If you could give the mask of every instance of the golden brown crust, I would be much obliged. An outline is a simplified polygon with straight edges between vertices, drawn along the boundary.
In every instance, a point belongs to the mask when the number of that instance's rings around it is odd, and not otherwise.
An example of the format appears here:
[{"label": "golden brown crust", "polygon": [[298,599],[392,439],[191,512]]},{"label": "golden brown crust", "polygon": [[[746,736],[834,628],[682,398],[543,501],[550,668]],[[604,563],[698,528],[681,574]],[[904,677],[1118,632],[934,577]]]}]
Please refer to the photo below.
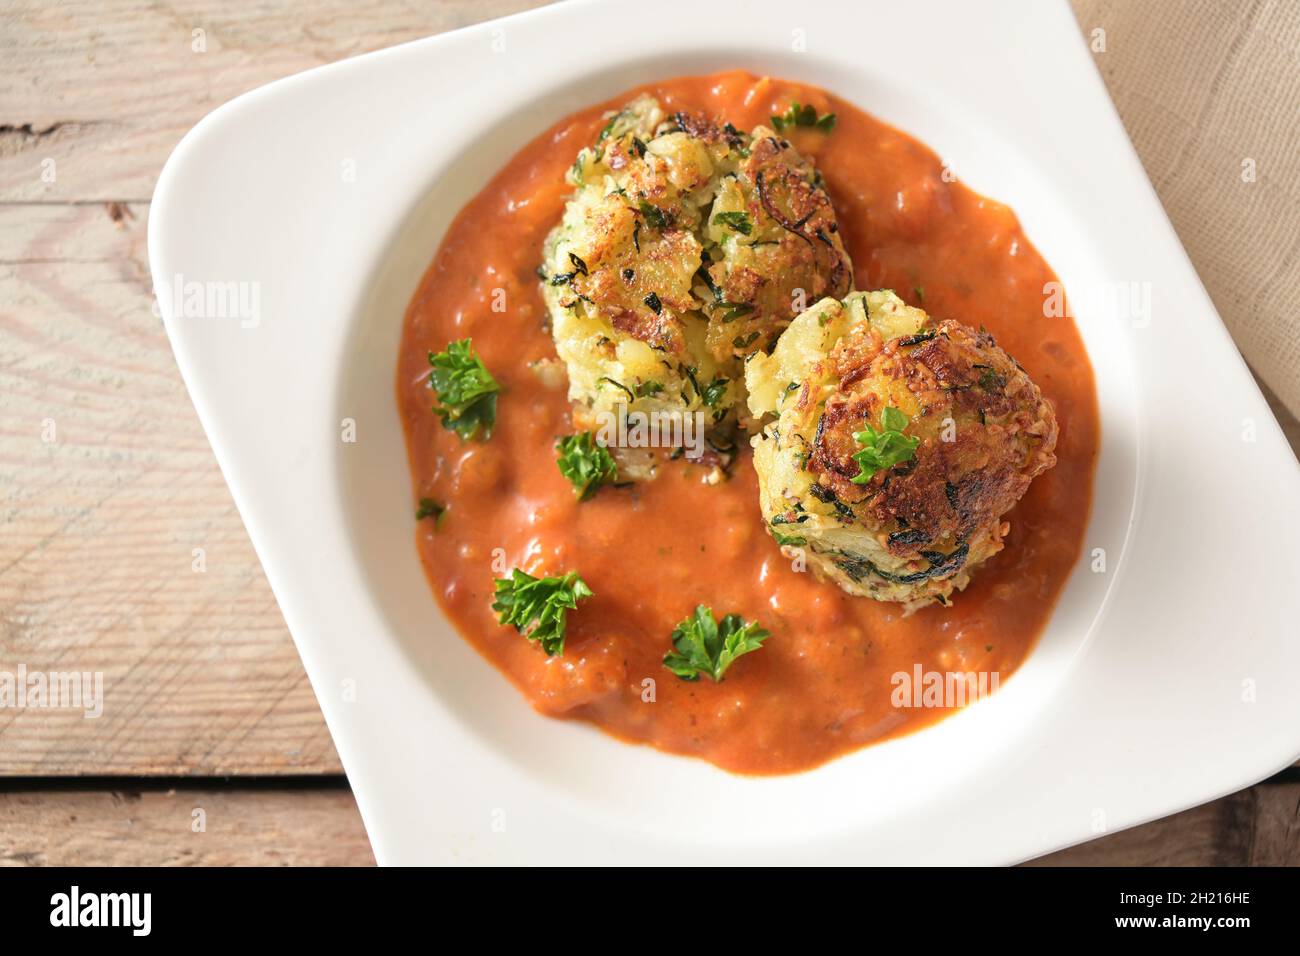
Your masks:
[{"label": "golden brown crust", "polygon": [[673,279],[674,264],[684,258],[698,256],[699,243],[689,232],[678,229],[657,229],[646,226],[644,213],[622,207],[632,221],[631,229],[637,238],[631,247],[620,246],[614,237],[626,233],[628,225],[614,221],[622,218],[623,213],[609,212],[596,218],[593,232],[601,238],[594,245],[594,254],[581,261],[585,271],[575,263],[575,273],[570,280],[574,293],[608,317],[614,328],[658,348],[677,354],[684,350],[684,320],[697,304],[688,286]]},{"label": "golden brown crust", "polygon": [[611,116],[598,139],[580,152],[568,178],[575,188],[562,220],[546,241],[541,276],[557,350],[567,367],[573,399],[611,412],[624,401],[650,412],[706,411],[716,429],[732,429],[744,415],[743,358],[771,347],[796,313],[821,296],[846,294],[853,275],[831,204],[815,168],[788,143],[761,126],[746,134],[718,118],[682,111],[666,118],[658,101],[642,96]]},{"label": "golden brown crust", "polygon": [[[889,533],[888,550],[899,557],[920,557],[922,550],[951,550],[979,529],[999,520],[1024,494],[1033,478],[1053,465],[1058,426],[1049,405],[1027,375],[989,334],[946,320],[919,334],[883,342],[869,326],[858,326],[838,344],[826,360],[839,378],[839,389],[825,401],[807,468],[821,486],[850,508],[862,524],[879,527]],[[860,485],[852,479],[862,471],[854,457],[863,447],[853,436],[880,419],[886,405],[901,403],[892,387],[901,385],[914,407],[906,432],[921,439],[912,459],[876,473]]]},{"label": "golden brown crust", "polygon": [[834,209],[812,166],[784,140],[757,128],[748,155],[740,165],[737,178],[745,203],[745,213],[753,224],[753,236],[749,240],[744,264],[718,262],[708,268],[712,282],[725,303],[747,307],[745,314],[736,315],[736,308],[718,309],[711,315],[710,346],[716,354],[744,355],[758,348],[767,348],[803,304],[809,304],[826,296],[843,297],[852,284],[852,267],[841,240]]},{"label": "golden brown crust", "polygon": [[[754,184],[757,203],[764,213],[806,244],[813,247],[818,242],[829,248],[831,244],[830,236],[838,231],[837,220],[828,196],[809,174],[811,167],[786,141],[763,135],[754,141],[750,154],[742,164],[741,171]],[[843,256],[838,254],[834,258],[839,261]]]},{"label": "golden brown crust", "polygon": [[[712,144],[723,142],[726,138],[723,134],[724,120],[712,120],[703,113],[698,112],[680,111],[673,115],[673,120],[680,130],[693,138]],[[733,144],[740,145],[743,141],[737,133]]]}]

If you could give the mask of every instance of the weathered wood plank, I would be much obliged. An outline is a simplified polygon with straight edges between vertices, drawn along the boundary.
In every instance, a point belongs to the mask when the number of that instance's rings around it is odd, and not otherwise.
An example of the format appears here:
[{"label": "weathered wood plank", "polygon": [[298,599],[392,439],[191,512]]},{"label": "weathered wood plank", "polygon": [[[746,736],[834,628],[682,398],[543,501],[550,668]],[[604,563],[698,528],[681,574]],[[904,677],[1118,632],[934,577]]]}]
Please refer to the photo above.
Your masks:
[{"label": "weathered wood plank", "polygon": [[1030,866],[1240,866],[1250,863],[1250,836],[1256,803],[1255,788],[1157,821],[1123,831],[1031,861]]},{"label": "weathered wood plank", "polygon": [[1295,866],[1300,859],[1300,782],[1270,781],[1191,810],[1031,861],[1032,866],[1072,865],[1077,866]]},{"label": "weathered wood plank", "polygon": [[[204,786],[176,790],[44,790],[0,794],[0,865],[277,865],[364,865],[374,862],[353,801],[346,789],[227,789]],[[1267,783],[1189,811],[1032,861],[1030,866],[1148,866],[1295,865],[1300,859],[1300,783]],[[202,810],[207,832],[194,832],[195,810]]]},{"label": "weathered wood plank", "polygon": [[338,772],[339,765],[302,668],[175,368],[163,330],[151,309],[143,238],[146,206],[86,204],[0,207],[0,502],[0,670],[103,672],[103,715],[92,720],[70,710],[0,709],[0,774]]},{"label": "weathered wood plank", "polygon": [[187,789],[159,791],[41,791],[0,794],[0,865],[113,866],[229,866],[233,865],[336,866],[373,865],[374,860],[350,791],[343,787],[336,789],[276,790]]},{"label": "weathered wood plank", "polygon": [[183,134],[205,114],[235,96],[270,81],[323,64],[540,5],[532,0],[444,0],[412,6],[379,0],[316,0],[308,4],[182,0],[161,4],[146,0],[64,0],[60,3],[21,0],[5,5],[0,39],[0,151],[0,200],[148,200],[163,162]]},{"label": "weathered wood plank", "polygon": [[6,8],[0,46],[0,313],[0,669],[100,671],[105,678],[103,715],[89,721],[74,711],[0,709],[0,775],[337,773],[340,767],[303,670],[181,383],[151,300],[145,245],[146,203],[121,201],[148,197],[171,146],[207,111],[249,88],[317,64],[452,28],[530,5],[516,0],[438,2],[420,15],[373,0],[313,6],[120,3],[14,4]]},{"label": "weathered wood plank", "polygon": [[1252,817],[1250,865],[1300,867],[1300,784],[1283,785],[1260,785],[1249,791],[1255,800]]}]

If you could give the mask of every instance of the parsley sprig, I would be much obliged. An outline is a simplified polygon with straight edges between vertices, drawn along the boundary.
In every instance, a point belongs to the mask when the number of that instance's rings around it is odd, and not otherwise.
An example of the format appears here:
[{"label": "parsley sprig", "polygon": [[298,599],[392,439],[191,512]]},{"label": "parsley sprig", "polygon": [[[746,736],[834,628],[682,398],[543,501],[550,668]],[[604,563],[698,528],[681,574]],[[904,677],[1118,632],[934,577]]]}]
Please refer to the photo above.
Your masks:
[{"label": "parsley sprig", "polygon": [[617,482],[617,463],[608,449],[597,443],[591,431],[562,437],[557,443],[557,463],[561,474],[573,484],[578,501],[588,500],[602,485]]},{"label": "parsley sprig", "polygon": [[784,114],[771,116],[772,124],[775,130],[779,132],[789,127],[812,127],[829,134],[836,124],[836,114],[828,113],[819,117],[815,108],[811,105],[802,105],[794,101]]},{"label": "parsley sprig", "polygon": [[752,234],[752,223],[748,215],[744,211],[718,212],[713,217],[714,221],[728,227],[738,233],[748,236]]},{"label": "parsley sprig", "polygon": [[429,362],[432,369],[429,378],[429,387],[436,393],[438,404],[433,409],[447,429],[455,431],[464,440],[474,439],[481,430],[485,439],[489,437],[496,418],[497,395],[501,388],[473,350],[471,338],[449,343],[445,351],[438,353],[429,352]]},{"label": "parsley sprig", "polygon": [[435,529],[441,522],[441,520],[446,511],[446,507],[437,501],[431,498],[424,497],[419,499],[419,504],[415,515],[417,522],[430,517],[434,519]]},{"label": "parsley sprig", "polygon": [[575,571],[562,576],[534,577],[516,568],[512,570],[510,578],[496,579],[492,609],[497,612],[499,623],[512,626],[529,640],[539,642],[548,656],[563,655],[567,612],[576,608],[578,600],[593,596],[593,592]]},{"label": "parsley sprig", "polygon": [[717,407],[726,395],[728,379],[718,376],[704,386],[700,392],[701,400],[709,407]]},{"label": "parsley sprig", "polygon": [[720,622],[715,621],[711,607],[701,604],[695,610],[693,614],[678,624],[672,633],[673,651],[663,657],[663,664],[681,679],[694,682],[703,674],[715,682],[721,681],[725,672],[738,657],[759,649],[770,633],[755,622],[746,622],[737,614],[726,615]]},{"label": "parsley sprig", "polygon": [[645,218],[646,222],[653,228],[661,230],[666,227],[668,222],[666,213],[660,208],[644,200],[639,202],[638,209]]},{"label": "parsley sprig", "polygon": [[860,467],[860,473],[851,479],[854,483],[864,484],[878,472],[913,458],[920,439],[903,433],[910,419],[895,407],[885,407],[881,413],[882,430],[878,431],[868,423],[865,430],[854,434],[855,441],[866,446],[852,457]]}]

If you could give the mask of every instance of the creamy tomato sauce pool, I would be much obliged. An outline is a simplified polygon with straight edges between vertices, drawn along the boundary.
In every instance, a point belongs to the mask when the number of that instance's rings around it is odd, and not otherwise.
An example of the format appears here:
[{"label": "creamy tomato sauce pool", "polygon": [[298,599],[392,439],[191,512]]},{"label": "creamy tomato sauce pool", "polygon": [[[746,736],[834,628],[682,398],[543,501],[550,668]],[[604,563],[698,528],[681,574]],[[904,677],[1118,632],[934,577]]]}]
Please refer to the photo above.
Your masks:
[{"label": "creamy tomato sauce pool", "polygon": [[[654,83],[566,118],[521,150],[457,216],[408,309],[399,360],[398,388],[416,494],[450,506],[440,525],[418,522],[417,547],[436,596],[459,631],[544,714],[588,721],[617,737],[703,758],[736,773],[771,774],[802,770],[864,745],[919,728],[947,714],[943,708],[898,708],[890,701],[897,672],[989,671],[1005,681],[1029,654],[1082,548],[1099,437],[1093,374],[1078,332],[1068,318],[1043,318],[1044,284],[1056,278],[1024,235],[1012,210],[943,178],[942,162],[930,149],[831,94],[802,84],[732,72]],[[705,111],[747,130],[796,101],[839,115],[832,135],[796,128],[786,135],[824,174],[854,266],[857,289],[889,288],[932,314],[986,327],[1020,361],[1054,405],[1060,426],[1057,466],[1038,479],[1012,513],[1006,549],[980,570],[952,608],[933,606],[904,619],[898,606],[853,597],[796,570],[763,529],[748,451],[734,464],[732,480],[712,487],[701,482],[707,469],[681,461],[667,464],[657,481],[602,492],[581,504],[555,465],[554,441],[573,430],[565,389],[545,387],[529,364],[555,356],[535,273],[543,239],[559,218],[569,191],[563,177],[579,148],[595,141],[606,113],[641,92],[657,96],[669,114],[679,109]],[[492,613],[493,550],[503,548],[505,565],[541,574],[577,570],[596,594],[569,616],[566,652],[551,659]],[[467,336],[502,386],[495,431],[487,443],[464,443],[431,413],[427,354]],[[738,659],[721,683],[680,681],[661,665],[673,627],[701,603],[758,621],[773,633],[761,650]],[[504,290],[506,310],[492,311],[496,289]],[[654,679],[654,701],[646,701],[645,678]]]}]

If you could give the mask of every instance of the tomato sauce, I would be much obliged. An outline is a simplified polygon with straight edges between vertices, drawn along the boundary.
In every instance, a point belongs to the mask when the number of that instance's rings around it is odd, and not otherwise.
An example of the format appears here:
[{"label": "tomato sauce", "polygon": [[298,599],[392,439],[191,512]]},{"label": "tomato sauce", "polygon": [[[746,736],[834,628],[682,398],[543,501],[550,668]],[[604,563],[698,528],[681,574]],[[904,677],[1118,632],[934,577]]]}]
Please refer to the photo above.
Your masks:
[{"label": "tomato sauce", "polygon": [[[1100,439],[1093,372],[1077,329],[1067,317],[1043,318],[1044,285],[1056,277],[1025,236],[1013,211],[949,179],[939,158],[924,145],[821,89],[736,71],[651,84],[562,120],[522,149],[456,217],[406,313],[396,384],[416,493],[449,505],[441,523],[418,522],[417,548],[437,599],[462,636],[507,676],[541,713],[591,722],[616,737],[698,757],[739,774],[779,774],[807,769],[872,742],[918,729],[952,711],[943,707],[894,707],[892,676],[902,671],[987,672],[1004,682],[1029,655],[1082,548]],[[748,451],[734,464],[729,482],[704,484],[705,468],[682,461],[669,463],[654,482],[601,492],[580,504],[555,464],[554,440],[573,430],[565,387],[546,388],[529,364],[555,357],[535,273],[543,239],[558,220],[570,190],[563,178],[579,147],[594,142],[606,113],[644,90],[658,97],[667,110],[700,110],[748,130],[798,100],[839,116],[832,134],[797,128],[785,133],[825,176],[854,265],[856,289],[888,288],[933,314],[984,326],[1020,361],[1054,405],[1060,426],[1057,466],[1037,479],[1013,512],[1005,550],[977,572],[951,608],[933,606],[905,618],[898,606],[852,597],[795,569],[764,530]],[[492,613],[493,580],[515,565],[536,574],[578,571],[596,594],[570,613],[565,655],[550,658]],[[502,386],[495,432],[487,443],[464,443],[431,413],[427,354],[467,336]],[[722,683],[681,681],[661,665],[673,628],[700,603],[758,621],[773,633],[761,649],[735,661]]]}]

